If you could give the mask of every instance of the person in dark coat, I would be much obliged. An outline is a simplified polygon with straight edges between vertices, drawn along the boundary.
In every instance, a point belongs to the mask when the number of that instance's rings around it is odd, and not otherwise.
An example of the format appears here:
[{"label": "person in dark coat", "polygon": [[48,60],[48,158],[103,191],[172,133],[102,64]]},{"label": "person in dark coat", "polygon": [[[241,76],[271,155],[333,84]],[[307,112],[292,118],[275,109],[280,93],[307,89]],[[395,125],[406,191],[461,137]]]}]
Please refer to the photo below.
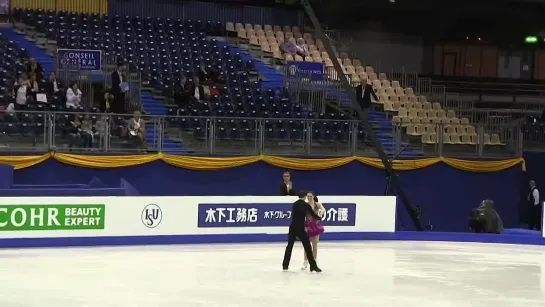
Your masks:
[{"label": "person in dark coat", "polygon": [[30,58],[27,64],[26,65],[26,70],[28,75],[32,74],[30,73],[35,73],[36,75],[36,79],[38,80],[42,80],[44,75],[44,71],[40,63],[39,64],[35,58]]},{"label": "person in dark coat", "polygon": [[297,195],[297,194],[294,188],[291,180],[291,176],[290,172],[286,171],[283,174],[283,181],[281,185],[280,186],[280,196],[293,196]]},{"label": "person in dark coat", "polygon": [[190,106],[190,89],[189,85],[185,76],[182,76],[179,80],[175,85],[174,90],[174,100],[178,107],[179,108],[186,108]]},{"label": "person in dark coat", "polygon": [[63,96],[62,92],[63,88],[63,84],[62,83],[57,77],[55,72],[50,72],[50,76],[48,81],[46,81],[45,86],[46,94],[53,96],[51,95]]},{"label": "person in dark coat", "polygon": [[125,94],[124,89],[120,87],[123,83],[127,82],[125,72],[125,63],[119,63],[116,70],[111,74],[112,84],[111,92],[114,96],[114,101],[111,107],[111,112],[118,114],[125,114]]}]

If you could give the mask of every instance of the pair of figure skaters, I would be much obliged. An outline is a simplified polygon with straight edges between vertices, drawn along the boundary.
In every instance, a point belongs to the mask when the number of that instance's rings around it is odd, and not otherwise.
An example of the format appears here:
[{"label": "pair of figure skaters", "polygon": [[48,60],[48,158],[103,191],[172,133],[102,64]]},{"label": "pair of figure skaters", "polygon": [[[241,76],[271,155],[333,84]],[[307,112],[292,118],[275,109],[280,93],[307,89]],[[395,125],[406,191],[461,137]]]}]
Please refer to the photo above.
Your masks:
[{"label": "pair of figure skaters", "polygon": [[292,220],[289,228],[288,243],[285,252],[282,266],[284,271],[288,270],[292,251],[294,244],[297,238],[302,242],[305,252],[304,263],[302,269],[306,270],[310,264],[310,271],[321,272],[321,270],[317,265],[315,260],[317,256],[319,238],[320,234],[324,232],[324,228],[321,221],[325,214],[325,209],[313,192],[301,191],[298,194],[298,200],[293,203],[292,212]]}]

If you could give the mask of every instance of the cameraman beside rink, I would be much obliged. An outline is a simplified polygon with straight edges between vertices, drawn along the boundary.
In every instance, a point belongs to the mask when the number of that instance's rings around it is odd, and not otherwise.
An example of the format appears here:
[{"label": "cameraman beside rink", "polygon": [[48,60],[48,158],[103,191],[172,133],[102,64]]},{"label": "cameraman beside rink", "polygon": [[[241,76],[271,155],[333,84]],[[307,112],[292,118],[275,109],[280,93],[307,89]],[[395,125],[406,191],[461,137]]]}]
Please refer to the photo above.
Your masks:
[{"label": "cameraman beside rink", "polygon": [[469,219],[469,226],[471,231],[475,233],[487,233],[500,234],[503,230],[503,223],[498,213],[494,208],[494,202],[491,200],[483,200],[478,208],[472,210]]}]

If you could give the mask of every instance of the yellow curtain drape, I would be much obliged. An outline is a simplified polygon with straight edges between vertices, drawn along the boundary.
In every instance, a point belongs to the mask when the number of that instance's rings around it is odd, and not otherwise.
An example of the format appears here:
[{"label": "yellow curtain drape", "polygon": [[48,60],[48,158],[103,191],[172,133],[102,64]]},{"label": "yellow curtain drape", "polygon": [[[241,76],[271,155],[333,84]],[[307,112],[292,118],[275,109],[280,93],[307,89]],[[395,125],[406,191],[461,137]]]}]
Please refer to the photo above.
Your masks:
[{"label": "yellow curtain drape", "polygon": [[[172,166],[193,170],[212,171],[233,168],[247,165],[261,161],[277,167],[293,170],[324,170],[339,167],[356,161],[375,168],[385,168],[381,160],[377,158],[361,157],[317,158],[300,158],[269,156],[216,157],[183,156],[162,154],[124,155],[114,155],[110,156],[100,155],[84,155],[53,153],[31,156],[0,156],[0,164],[12,164],[16,170],[34,166],[49,159],[54,159],[62,163],[75,166],[90,168],[118,168],[136,166],[160,160]],[[444,163],[459,170],[471,172],[496,172],[520,165],[525,172],[525,161],[521,158],[489,161],[465,160],[449,158],[424,158],[422,159],[400,160],[393,161],[393,168],[400,171],[407,171],[420,169],[432,166],[439,163]]]},{"label": "yellow curtain drape", "polygon": [[0,164],[8,164],[13,166],[15,170],[31,167],[43,162],[50,158],[51,154],[48,153],[43,155],[21,156],[0,156]]},{"label": "yellow curtain drape", "polygon": [[10,5],[12,9],[20,8],[25,9],[34,9],[56,11],[65,11],[78,13],[97,14],[103,15],[108,13],[108,0],[87,0],[83,1],[77,0],[11,0]]}]

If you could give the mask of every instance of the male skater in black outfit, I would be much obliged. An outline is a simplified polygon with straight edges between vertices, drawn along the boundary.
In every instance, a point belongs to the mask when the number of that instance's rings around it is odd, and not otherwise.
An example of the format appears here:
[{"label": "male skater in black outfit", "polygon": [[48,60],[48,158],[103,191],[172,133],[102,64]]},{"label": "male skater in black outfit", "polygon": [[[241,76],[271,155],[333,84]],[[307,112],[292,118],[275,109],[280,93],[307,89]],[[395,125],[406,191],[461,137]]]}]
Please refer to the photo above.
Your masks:
[{"label": "male skater in black outfit", "polygon": [[289,270],[288,269],[291,258],[292,250],[297,237],[299,238],[303,245],[310,267],[310,272],[323,272],[317,265],[312,253],[312,249],[308,235],[305,230],[305,223],[306,215],[309,214],[321,221],[321,217],[317,215],[305,201],[307,195],[307,191],[300,191],[298,194],[299,199],[293,203],[292,212],[292,220],[289,228],[288,241],[283,261],[283,271]]}]

